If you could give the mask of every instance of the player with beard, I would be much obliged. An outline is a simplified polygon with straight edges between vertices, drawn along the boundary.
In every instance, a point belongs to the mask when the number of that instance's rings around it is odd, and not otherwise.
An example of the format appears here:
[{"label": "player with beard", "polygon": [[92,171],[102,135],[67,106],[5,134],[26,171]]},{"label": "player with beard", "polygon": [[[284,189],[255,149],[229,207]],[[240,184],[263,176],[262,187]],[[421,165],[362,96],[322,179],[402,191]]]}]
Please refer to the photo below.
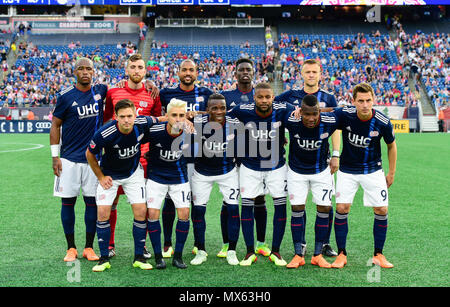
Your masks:
[{"label": "player with beard", "polygon": [[[181,62],[178,73],[179,84],[172,87],[168,87],[161,90],[160,93],[161,104],[164,111],[166,111],[167,106],[174,98],[188,102],[187,103],[187,108],[186,119],[192,119],[194,114],[199,111],[206,112],[206,104],[210,95],[214,93],[211,90],[205,87],[200,87],[195,84],[198,74],[197,67],[194,61],[190,59],[188,59]],[[175,218],[175,207],[173,201],[168,197],[167,197],[163,206],[162,213],[162,221],[164,240],[163,257],[170,258],[174,251],[172,247],[172,235],[173,225]],[[194,157],[188,157],[186,158],[189,183],[194,169]],[[195,242],[193,252],[196,255],[197,250]]]},{"label": "player with beard", "polygon": [[[254,103],[254,97],[255,91],[253,86],[254,70],[254,64],[250,59],[242,58],[236,61],[235,72],[235,77],[237,81],[236,89],[232,89],[223,91],[221,93],[226,99],[227,110],[230,110],[240,104],[249,104]],[[270,255],[270,249],[265,242],[265,238],[267,222],[267,210],[265,200],[265,195],[260,195],[255,198],[254,211],[254,216],[256,227],[256,233],[257,241],[255,249],[255,254],[260,254],[266,257]],[[221,250],[217,255],[219,257],[226,257],[229,244],[227,235],[228,231],[227,229],[228,219],[227,207],[225,203],[223,203],[220,216],[223,242],[223,246]],[[240,161],[236,158],[237,165],[240,166]]]},{"label": "player with beard", "polygon": [[[108,90],[105,103],[104,122],[108,121],[115,118],[114,108],[117,102],[123,99],[129,99],[134,103],[136,110],[136,116],[152,116],[157,117],[161,115],[161,103],[158,95],[155,97],[147,90],[148,84],[143,82],[146,74],[146,70],[145,63],[140,54],[133,54],[128,60],[125,69],[125,74],[129,77],[123,87],[115,87]],[[124,194],[122,187],[119,187],[117,194],[112,206],[110,217],[111,233],[109,245],[109,257],[115,256],[115,229],[117,218],[117,205],[119,200],[119,196]],[[144,169],[144,177],[146,174],[146,169],[147,161],[143,156],[149,149],[149,143],[141,144],[141,155],[140,162]],[[144,257],[148,259],[151,255],[144,247]]]}]

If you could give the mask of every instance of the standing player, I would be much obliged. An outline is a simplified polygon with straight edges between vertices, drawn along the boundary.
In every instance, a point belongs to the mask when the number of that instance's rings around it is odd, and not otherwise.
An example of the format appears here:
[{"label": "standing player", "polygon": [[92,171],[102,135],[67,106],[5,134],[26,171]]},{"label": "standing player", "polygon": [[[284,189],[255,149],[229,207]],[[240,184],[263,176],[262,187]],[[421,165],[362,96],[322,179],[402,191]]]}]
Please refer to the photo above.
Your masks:
[{"label": "standing player", "polygon": [[102,124],[103,103],[107,90],[107,86],[102,84],[91,86],[94,71],[93,62],[87,58],[80,58],[75,62],[74,73],[77,80],[75,85],[70,86],[59,93],[53,116],[50,134],[50,141],[53,163],[53,171],[55,175],[54,186],[54,196],[60,197],[62,202],[61,213],[61,219],[68,247],[64,261],[74,261],[78,256],[76,248],[74,235],[75,215],[74,207],[81,188],[85,204],[86,244],[82,256],[91,261],[95,261],[99,259],[92,249],[96,230],[97,210],[95,196],[96,177],[88,165],[85,154],[86,148],[94,133]]},{"label": "standing player", "polygon": [[[173,98],[179,99],[187,102],[187,109],[188,114],[199,111],[206,111],[206,103],[209,97],[213,92],[209,89],[205,87],[200,87],[195,84],[198,74],[197,67],[193,60],[188,59],[181,62],[178,73],[179,84],[175,86],[165,88],[160,91],[160,97],[163,110],[167,111],[167,107]],[[162,213],[162,219],[164,239],[164,244],[163,257],[167,258],[172,256],[173,252],[172,243],[172,231],[175,218],[175,207],[173,202],[168,196],[164,203]],[[194,167],[194,162],[193,158],[186,158],[189,179],[192,175]],[[197,249],[194,247],[193,253],[195,254]],[[189,120],[191,116],[187,116]]]},{"label": "standing player", "polygon": [[[388,197],[388,189],[393,183],[396,169],[397,149],[392,125],[389,118],[373,108],[375,97],[373,88],[364,82],[355,86],[353,90],[353,106],[345,107],[334,112],[339,119],[339,125],[343,135],[343,151],[341,157],[341,164],[337,174],[336,193],[335,235],[339,255],[331,266],[335,268],[343,268],[347,262],[346,242],[348,231],[348,214],[356,192],[361,184],[364,191],[363,201],[365,206],[372,207],[375,215],[373,228],[374,244],[374,250],[373,263],[384,268],[393,268],[392,264],[388,262],[382,252],[386,238],[387,229]],[[382,137],[387,145],[389,168],[388,173],[385,177],[382,167],[381,152],[381,141]]]},{"label": "standing player", "polygon": [[148,216],[148,231],[155,255],[156,269],[164,269],[166,265],[163,259],[161,244],[161,228],[159,220],[161,206],[163,201],[167,194],[170,196],[177,211],[178,219],[176,226],[176,242],[173,260],[172,264],[176,267],[183,269],[187,267],[182,258],[182,254],[189,230],[190,223],[189,218],[191,191],[188,179],[186,162],[182,152],[189,147],[189,143],[184,142],[184,137],[189,138],[183,130],[185,126],[186,114],[186,102],[178,99],[173,99],[167,106],[167,113],[168,121],[153,126],[149,132],[149,140],[152,145],[148,153],[147,176],[148,178],[146,184]]},{"label": "standing player", "polygon": [[[117,87],[109,89],[106,96],[104,118],[104,123],[111,119],[115,119],[114,112],[114,107],[118,101],[126,98],[131,100],[135,104],[137,117],[141,115],[158,117],[161,116],[161,103],[158,95],[153,99],[153,90],[151,95],[146,88],[146,85],[142,82],[145,77],[146,72],[145,63],[140,54],[134,54],[127,60],[126,64],[125,73],[129,78],[123,87]],[[111,234],[109,246],[110,257],[115,256],[115,229],[117,218],[117,207],[119,196],[124,194],[123,189],[119,186],[118,194],[113,203],[110,216]],[[144,169],[144,176],[146,171],[147,160],[144,158],[144,154],[149,151],[149,143],[141,144],[141,157],[140,162]],[[149,259],[151,255],[144,247],[144,256]]]},{"label": "standing player", "polygon": [[218,94],[212,94],[208,100],[207,110],[208,115],[194,117],[194,123],[198,136],[193,145],[199,144],[199,153],[195,153],[195,167],[191,184],[194,204],[192,214],[193,230],[198,249],[196,256],[191,262],[192,265],[200,265],[208,259],[205,247],[205,237],[206,225],[205,216],[206,208],[214,182],[217,184],[223,196],[223,203],[229,215],[226,226],[227,232],[226,236],[229,240],[226,253],[227,262],[231,265],[239,265],[236,255],[236,247],[239,235],[240,226],[239,211],[239,180],[235,160],[235,125],[240,122],[227,115],[225,96]]},{"label": "standing player", "polygon": [[[301,75],[304,81],[304,88],[300,90],[289,90],[275,97],[275,101],[284,102],[288,102],[294,105],[299,106],[305,96],[311,94],[316,96],[319,102],[320,108],[325,108],[328,112],[329,108],[334,108],[338,106],[334,95],[320,88],[319,83],[321,79],[321,66],[320,62],[314,59],[308,59],[304,61],[301,70]],[[323,248],[323,254],[332,257],[337,256],[337,253],[330,247],[329,240],[331,233],[333,219],[333,215],[331,210],[329,221],[329,227],[327,236]],[[331,137],[334,145],[333,148],[333,153],[337,155],[340,149],[340,132],[336,131]],[[338,158],[331,161],[330,166],[333,172],[337,171],[339,164]],[[306,245],[305,236],[303,235],[302,243],[303,245],[303,253],[306,253]],[[306,222],[306,214],[305,216],[305,224]]]},{"label": "standing player", "polygon": [[[246,58],[242,58],[236,61],[235,72],[235,77],[237,81],[237,85],[236,89],[223,91],[220,93],[225,97],[227,105],[227,111],[233,108],[237,105],[243,103],[243,104],[254,103],[254,96],[255,92],[252,84],[254,76],[254,66],[252,61]],[[268,257],[271,251],[265,242],[265,238],[267,222],[267,211],[264,194],[255,197],[254,212],[254,216],[256,228],[257,244],[256,243],[255,253]],[[224,243],[221,251],[216,255],[219,257],[226,257],[226,253],[228,248],[227,225],[228,214],[226,205],[224,202],[221,212],[221,225],[223,241]],[[239,159],[237,160],[238,166],[240,165]]]},{"label": "standing player", "polygon": [[242,163],[239,172],[240,190],[242,199],[241,220],[243,234],[247,249],[247,253],[244,259],[239,263],[243,266],[248,266],[257,260],[254,245],[254,215],[253,207],[257,196],[264,194],[266,189],[273,199],[274,207],[272,250],[269,259],[279,266],[285,266],[286,262],[280,255],[279,250],[284,235],[286,222],[286,196],[287,192],[284,141],[284,125],[282,121],[286,113],[286,104],[277,103],[273,104],[274,95],[270,84],[262,82],[255,86],[254,104],[241,104],[229,111],[228,115],[235,117],[241,121],[245,127],[245,131],[239,135],[246,135],[244,145],[238,140],[238,150],[241,146],[245,147],[245,155],[240,159]]},{"label": "standing player", "polygon": [[[101,256],[98,264],[93,267],[93,271],[100,272],[110,268],[109,253],[108,249],[111,232],[109,220],[112,205],[117,193],[118,187],[122,186],[132,206],[134,216],[133,229],[133,234],[135,249],[135,255],[132,267],[138,267],[144,270],[153,269],[143,256],[146,233],[146,218],[145,181],[143,167],[139,164],[141,143],[146,142],[146,135],[153,124],[157,123],[157,119],[150,117],[136,117],[136,109],[134,103],[126,98],[117,102],[114,108],[116,119],[105,125],[95,133],[86,151],[86,157],[90,166],[95,174],[99,183],[97,187],[96,198],[98,206],[97,233]],[[100,165],[95,157],[103,151]]]},{"label": "standing player", "polygon": [[285,124],[290,136],[289,157],[289,166],[287,176],[288,193],[292,207],[291,229],[295,252],[295,256],[286,268],[296,268],[305,264],[302,248],[302,240],[304,233],[305,225],[304,221],[306,200],[310,189],[313,196],[313,201],[317,206],[317,211],[315,225],[315,244],[314,255],[311,260],[311,264],[326,268],[331,268],[331,264],[326,261],[322,255],[323,244],[328,231],[329,212],[332,207],[331,200],[333,192],[333,175],[327,161],[329,154],[329,138],[337,128],[338,124],[334,113],[321,113],[317,97],[313,95],[308,95],[303,98],[300,112],[301,118],[297,119],[292,115],[285,118]]}]

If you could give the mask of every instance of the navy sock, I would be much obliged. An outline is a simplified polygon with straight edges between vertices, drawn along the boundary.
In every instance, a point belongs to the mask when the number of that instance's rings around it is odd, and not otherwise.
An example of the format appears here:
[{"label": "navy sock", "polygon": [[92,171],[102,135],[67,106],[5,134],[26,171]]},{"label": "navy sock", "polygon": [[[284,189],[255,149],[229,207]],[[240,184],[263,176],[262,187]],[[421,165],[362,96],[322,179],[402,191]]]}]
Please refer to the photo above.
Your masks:
[{"label": "navy sock", "polygon": [[[242,198],[241,219],[242,230],[244,238],[245,243],[248,249],[255,246],[254,245],[254,215],[253,211],[254,201],[253,199]],[[253,252],[254,252],[254,248],[253,248]]]},{"label": "navy sock", "polygon": [[162,213],[162,223],[164,239],[164,245],[167,246],[171,246],[172,244],[172,234],[173,226],[175,219],[175,206],[172,199],[168,197],[166,197],[164,203]]},{"label": "navy sock", "polygon": [[347,235],[348,233],[348,214],[340,214],[340,213],[336,211],[334,223],[335,231],[335,236],[338,249],[338,252],[344,251],[345,254],[345,252]]},{"label": "navy sock", "polygon": [[327,235],[326,236],[323,243],[325,244],[329,244],[330,242],[330,238],[332,230],[333,224],[334,216],[332,208],[331,209],[329,212],[329,219]]},{"label": "navy sock", "polygon": [[306,244],[305,234],[306,230],[306,225],[307,217],[305,209],[304,211],[304,215],[303,219],[304,225],[304,231],[303,231],[301,243],[304,244]]},{"label": "navy sock", "polygon": [[193,230],[194,234],[195,246],[200,247],[198,246],[203,247],[203,251],[204,250],[205,238],[206,224],[205,217],[206,207],[206,203],[205,205],[201,205],[193,206],[192,215]]},{"label": "navy sock", "polygon": [[71,198],[61,198],[62,203],[61,212],[61,219],[63,228],[66,238],[68,249],[72,248],[76,248],[74,240],[75,211],[74,208],[76,201],[76,197]]},{"label": "navy sock", "polygon": [[382,253],[382,252],[386,238],[387,229],[388,225],[388,215],[379,215],[375,214],[374,221],[373,231],[374,241],[374,256],[378,253]]},{"label": "navy sock", "polygon": [[304,230],[304,210],[300,211],[294,211],[292,212],[291,221],[291,230],[294,247],[295,254],[300,255],[302,254],[302,246],[301,246]]},{"label": "navy sock", "polygon": [[265,201],[265,197],[266,196],[262,195],[255,198],[254,209],[254,216],[256,228],[256,236],[258,241],[261,242],[265,242],[265,237],[267,225],[267,210]]},{"label": "navy sock", "polygon": [[95,237],[96,229],[97,213],[97,209],[95,197],[91,197],[83,196],[85,204],[85,215],[84,217],[86,229],[86,243],[85,247],[88,248],[92,248],[93,246],[93,242]]},{"label": "navy sock", "polygon": [[322,251],[323,243],[326,237],[328,232],[329,215],[330,214],[321,212],[317,212],[315,224],[315,245],[314,256],[316,256],[322,253]]},{"label": "navy sock", "polygon": [[143,255],[143,250],[145,245],[147,229],[146,221],[138,221],[134,218],[133,225],[133,235],[135,251],[135,256],[139,256]]},{"label": "navy sock", "polygon": [[227,203],[225,202],[223,202],[221,209],[220,218],[221,230],[223,241],[224,244],[229,242],[228,231],[228,221],[229,217],[228,216]]},{"label": "navy sock", "polygon": [[178,219],[178,221],[176,225],[176,233],[175,252],[177,253],[182,254],[186,240],[188,235],[190,223],[189,219],[187,220],[182,220]]},{"label": "navy sock", "polygon": [[98,221],[96,222],[97,232],[98,241],[101,257],[108,257],[109,253],[108,247],[111,233],[111,229],[110,225],[109,220],[105,221]]},{"label": "navy sock", "polygon": [[228,250],[234,250],[236,249],[236,245],[239,237],[240,226],[239,205],[235,205],[227,204],[228,220],[228,230],[229,246]]},{"label": "navy sock", "polygon": [[278,252],[282,242],[284,236],[286,223],[286,197],[279,198],[273,198],[274,208],[273,227],[272,252]]},{"label": "navy sock", "polygon": [[147,226],[148,232],[152,245],[155,255],[158,254],[162,254],[161,241],[161,228],[160,221],[158,220],[148,220]]}]

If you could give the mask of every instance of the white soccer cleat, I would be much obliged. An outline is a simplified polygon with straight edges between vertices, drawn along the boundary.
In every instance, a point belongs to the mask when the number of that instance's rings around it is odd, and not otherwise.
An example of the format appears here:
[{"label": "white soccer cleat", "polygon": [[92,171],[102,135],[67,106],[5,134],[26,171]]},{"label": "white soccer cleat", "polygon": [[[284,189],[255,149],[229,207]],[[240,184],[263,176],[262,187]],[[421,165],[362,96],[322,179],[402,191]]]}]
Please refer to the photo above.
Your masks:
[{"label": "white soccer cleat", "polygon": [[234,250],[228,250],[227,253],[226,258],[229,265],[238,265],[239,263],[239,261],[236,255],[236,251]]},{"label": "white soccer cleat", "polygon": [[203,250],[198,250],[198,251],[195,257],[190,263],[192,265],[200,265],[207,260],[207,253]]}]

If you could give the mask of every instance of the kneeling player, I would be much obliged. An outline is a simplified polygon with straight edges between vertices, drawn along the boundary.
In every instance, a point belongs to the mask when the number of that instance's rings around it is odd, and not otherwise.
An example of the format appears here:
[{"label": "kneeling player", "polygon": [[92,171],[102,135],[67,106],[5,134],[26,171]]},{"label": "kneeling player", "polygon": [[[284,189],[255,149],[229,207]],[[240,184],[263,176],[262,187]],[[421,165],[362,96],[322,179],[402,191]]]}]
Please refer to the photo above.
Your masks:
[{"label": "kneeling player", "polygon": [[[152,269],[152,265],[147,262],[143,255],[146,233],[146,226],[145,181],[143,169],[139,162],[141,144],[146,142],[146,135],[157,119],[150,117],[136,117],[136,110],[133,102],[125,98],[116,104],[114,110],[117,119],[105,125],[95,133],[86,153],[88,162],[99,182],[97,189],[96,198],[98,207],[97,234],[101,255],[99,263],[93,267],[93,271],[100,272],[110,268],[108,247],[111,233],[111,229],[109,221],[112,205],[117,193],[117,189],[121,185],[131,204],[134,216],[133,233],[135,248],[135,254],[133,266],[146,270]],[[96,156],[100,154],[104,150],[100,166]]]},{"label": "kneeling player", "polygon": [[301,119],[296,119],[293,115],[284,120],[290,135],[289,158],[289,167],[287,177],[287,184],[290,201],[292,205],[291,230],[294,245],[295,255],[286,268],[296,268],[305,264],[302,242],[305,230],[305,204],[310,189],[313,196],[313,201],[317,206],[317,210],[315,226],[315,244],[314,255],[310,263],[325,268],[332,268],[330,264],[322,256],[323,243],[326,239],[329,225],[328,221],[333,190],[333,177],[327,161],[329,150],[329,138],[337,128],[337,120],[333,113],[321,113],[318,99],[313,95],[308,95],[303,98],[300,111]]},{"label": "kneeling player", "polygon": [[195,167],[192,179],[192,191],[194,204],[192,214],[193,227],[195,240],[198,250],[195,257],[191,262],[192,265],[199,265],[206,261],[207,257],[205,246],[205,236],[206,226],[205,217],[206,207],[214,183],[217,183],[220,190],[223,196],[223,201],[227,209],[228,218],[227,221],[227,235],[229,242],[228,250],[226,254],[227,262],[231,265],[238,265],[239,263],[235,251],[240,229],[239,208],[239,180],[234,157],[235,129],[232,127],[239,122],[226,115],[226,104],[225,97],[220,94],[212,94],[209,98],[207,108],[208,115],[199,116],[194,119],[194,123],[197,132],[199,145],[201,152],[195,155]]},{"label": "kneeling player", "polygon": [[188,137],[184,131],[186,115],[186,102],[178,99],[173,98],[167,107],[167,115],[168,121],[153,126],[149,132],[150,149],[148,153],[147,175],[148,179],[146,184],[148,216],[148,231],[154,251],[156,264],[156,269],[164,269],[166,266],[162,256],[161,241],[161,227],[159,219],[162,203],[168,193],[171,198],[177,211],[178,219],[176,226],[176,240],[173,264],[175,267],[183,269],[187,267],[182,258],[182,254],[189,230],[190,223],[189,219],[191,192],[188,180],[186,161],[183,155],[183,150],[190,146],[184,141],[184,137]]}]

